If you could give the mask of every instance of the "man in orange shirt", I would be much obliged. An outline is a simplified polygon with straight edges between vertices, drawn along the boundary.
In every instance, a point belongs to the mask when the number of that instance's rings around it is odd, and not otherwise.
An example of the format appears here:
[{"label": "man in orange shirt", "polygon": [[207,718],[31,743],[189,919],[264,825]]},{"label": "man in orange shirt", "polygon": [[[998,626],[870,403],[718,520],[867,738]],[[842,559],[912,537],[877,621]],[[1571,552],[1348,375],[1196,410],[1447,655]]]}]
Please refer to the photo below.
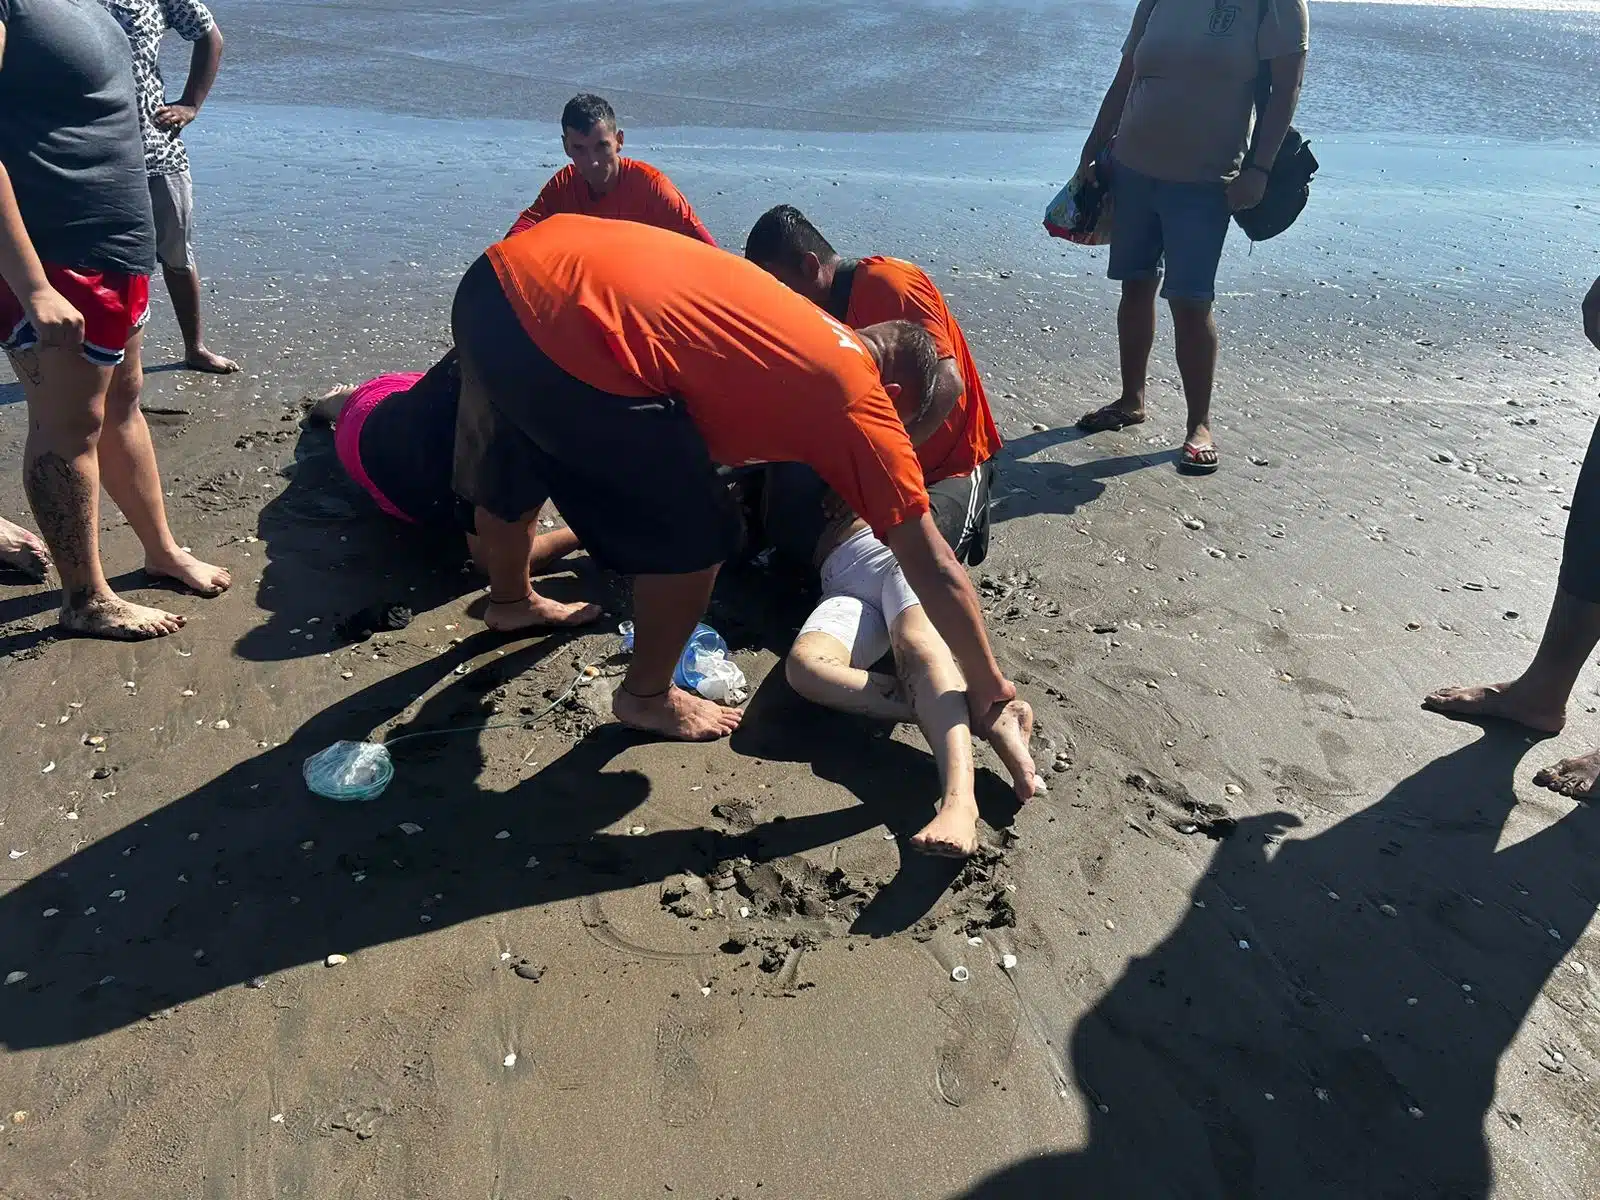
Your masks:
[{"label": "man in orange shirt", "polygon": [[981,563],[987,551],[992,460],[1001,445],[980,377],[963,333],[938,289],[924,271],[909,262],[880,256],[845,261],[798,209],[784,204],[766,212],[752,229],[745,246],[746,257],[853,329],[889,320],[907,320],[929,331],[940,359],[936,397],[921,425],[909,431],[924,473],[937,524],[960,559],[972,566]]},{"label": "man in orange shirt", "polygon": [[506,236],[510,237],[557,213],[572,213],[638,222],[677,232],[714,246],[715,242],[686,199],[663,173],[645,162],[620,156],[625,138],[610,104],[598,95],[580,94],[567,103],[562,114],[563,148],[573,162],[550,179],[533,204],[523,211]]},{"label": "man in orange shirt", "polygon": [[528,594],[526,517],[552,498],[589,551],[602,563],[635,577],[635,653],[612,710],[623,723],[676,738],[705,741],[730,734],[740,715],[671,686],[674,667],[709,598],[717,569],[739,540],[739,515],[714,466],[793,460],[811,465],[889,546],[964,673],[974,725],[984,733],[1016,693],[993,658],[971,583],[934,525],[921,472],[903,420],[916,424],[933,392],[934,350],[925,332],[898,321],[854,333],[747,261],[693,241],[638,223],[561,214],[490,248],[467,272],[456,294],[452,319],[461,366],[454,489],[487,514],[479,525],[494,603],[517,603]]}]

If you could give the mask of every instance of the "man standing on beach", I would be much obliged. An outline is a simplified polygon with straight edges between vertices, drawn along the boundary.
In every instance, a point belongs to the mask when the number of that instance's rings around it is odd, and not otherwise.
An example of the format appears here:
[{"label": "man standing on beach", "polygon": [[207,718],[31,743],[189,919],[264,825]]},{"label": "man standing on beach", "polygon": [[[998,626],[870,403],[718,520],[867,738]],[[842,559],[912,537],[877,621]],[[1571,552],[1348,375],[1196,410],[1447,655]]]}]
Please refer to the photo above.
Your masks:
[{"label": "man standing on beach", "polygon": [[[99,0],[122,27],[131,45],[139,108],[139,119],[155,222],[157,255],[184,341],[186,366],[193,370],[221,374],[238,371],[238,364],[209,350],[204,344],[201,317],[201,283],[192,247],[193,187],[182,130],[195,120],[215,80],[223,49],[223,37],[211,13],[200,0]],[[167,104],[159,63],[160,42],[169,28],[194,45],[185,90],[177,103]]]},{"label": "man standing on beach", "polygon": [[610,103],[598,96],[585,93],[576,96],[566,104],[561,117],[563,147],[572,162],[548,181],[532,205],[525,209],[509,230],[508,237],[560,212],[638,222],[683,234],[711,245],[717,244],[690,205],[666,175],[646,162],[621,156],[625,137]]},{"label": "man standing on beach", "polygon": [[526,516],[552,497],[591,555],[634,578],[636,648],[612,709],[623,723],[681,740],[712,740],[733,732],[740,715],[673,687],[673,670],[708,601],[718,569],[739,541],[740,514],[713,466],[796,460],[813,466],[890,548],[962,670],[975,729],[986,734],[1015,691],[994,660],[971,583],[934,525],[921,472],[895,400],[917,417],[934,392],[935,354],[926,332],[904,321],[852,332],[752,264],[695,241],[633,222],[561,215],[492,247],[470,267],[456,293],[452,325],[462,364],[454,490],[491,514],[479,526],[494,602],[514,602],[527,594]]},{"label": "man standing on beach", "polygon": [[[1509,683],[1440,688],[1423,699],[1424,707],[1447,715],[1508,720],[1550,736],[1564,728],[1568,700],[1579,675],[1600,640],[1600,427],[1598,423],[1585,456],[1572,499],[1557,590],[1547,625],[1533,661],[1517,679]],[[1600,753],[1599,749],[1561,761],[1536,773],[1534,783],[1573,798],[1591,800],[1600,795]],[[1600,350],[1600,279],[1596,279],[1582,305],[1584,331],[1589,341]]]},{"label": "man standing on beach", "polygon": [[937,524],[960,561],[976,566],[987,551],[991,459],[1002,445],[979,374],[963,333],[938,288],[922,269],[902,260],[880,256],[845,261],[797,208],[782,204],[764,214],[748,234],[744,256],[853,329],[888,321],[907,320],[928,331],[939,357],[936,395],[919,427],[908,431],[917,452]]}]

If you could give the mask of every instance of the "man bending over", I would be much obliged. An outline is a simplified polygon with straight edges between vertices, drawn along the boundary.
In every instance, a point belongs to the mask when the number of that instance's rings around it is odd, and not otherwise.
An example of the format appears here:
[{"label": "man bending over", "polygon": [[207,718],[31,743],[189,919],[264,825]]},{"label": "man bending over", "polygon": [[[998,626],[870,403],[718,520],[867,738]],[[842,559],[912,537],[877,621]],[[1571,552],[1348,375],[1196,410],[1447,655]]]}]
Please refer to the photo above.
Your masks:
[{"label": "man bending over", "polygon": [[580,94],[567,103],[562,114],[563,148],[572,162],[548,181],[532,205],[523,211],[506,236],[522,231],[559,212],[632,221],[676,232],[712,245],[717,244],[683,196],[666,175],[650,164],[620,155],[625,138],[611,105],[598,95]]}]

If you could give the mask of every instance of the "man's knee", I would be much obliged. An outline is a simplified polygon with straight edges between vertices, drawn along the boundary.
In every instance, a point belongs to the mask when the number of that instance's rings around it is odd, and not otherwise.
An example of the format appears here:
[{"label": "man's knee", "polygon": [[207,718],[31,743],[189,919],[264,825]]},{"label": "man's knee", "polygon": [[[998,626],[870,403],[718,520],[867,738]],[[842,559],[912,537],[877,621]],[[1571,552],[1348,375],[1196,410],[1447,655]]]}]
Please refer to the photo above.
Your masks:
[{"label": "man's knee", "polygon": [[107,391],[105,407],[105,420],[112,423],[124,421],[138,411],[142,392],[142,370],[131,370],[126,361],[115,370]]}]

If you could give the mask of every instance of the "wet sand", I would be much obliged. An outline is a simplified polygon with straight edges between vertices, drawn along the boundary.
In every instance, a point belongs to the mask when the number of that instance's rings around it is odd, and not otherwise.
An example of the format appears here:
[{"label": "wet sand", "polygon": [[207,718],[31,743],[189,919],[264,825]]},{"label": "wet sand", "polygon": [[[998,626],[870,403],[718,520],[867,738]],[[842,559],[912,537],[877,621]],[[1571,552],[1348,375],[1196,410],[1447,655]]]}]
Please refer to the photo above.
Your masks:
[{"label": "wet sand", "polygon": [[[482,630],[479,588],[452,545],[420,546],[341,481],[327,434],[300,429],[298,397],[380,370],[424,367],[443,347],[454,280],[558,163],[546,124],[269,105],[222,93],[192,134],[213,342],[247,367],[228,381],[169,371],[178,343],[164,299],[150,328],[146,394],[180,539],[234,571],[234,593],[206,603],[148,586],[127,526],[108,508],[104,555],[120,589],[191,615],[176,638],[132,647],[55,639],[52,590],[0,580],[7,786],[0,797],[0,973],[28,972],[0,992],[0,1196],[958,1197],[1585,1197],[1600,1189],[1595,1103],[1600,813],[1531,786],[1536,768],[1600,740],[1595,674],[1580,681],[1567,733],[1551,740],[1451,723],[1416,708],[1433,685],[1512,676],[1533,652],[1556,574],[1566,499],[1599,407],[1600,361],[1580,343],[1575,302],[1599,268],[1594,144],[1489,141],[1468,131],[1324,126],[1317,200],[1290,238],[1226,257],[1217,433],[1225,469],[1200,481],[1173,472],[1181,407],[1164,331],[1144,428],[1083,439],[1072,420],[1114,394],[1113,295],[1100,253],[1047,241],[1037,219],[1080,135],[931,124],[861,135],[676,117],[631,129],[630,148],[667,169],[730,246],[769,203],[798,202],[847,252],[894,251],[927,265],[964,321],[1007,438],[991,557],[977,573],[997,653],[1037,712],[1051,793],[1019,810],[983,750],[984,854],[967,868],[906,853],[937,786],[920,738],[809,709],[773,669],[807,606],[794,580],[754,568],[728,572],[712,611],[756,689],[739,736],[711,748],[642,743],[605,722],[625,592],[579,557],[550,590],[605,598],[612,614],[598,634],[505,641]],[[397,779],[376,803],[339,806],[307,793],[300,763],[334,739],[512,722],[396,748]],[[352,644],[335,627],[375,602],[412,607],[411,626]],[[4,462],[18,462],[25,414],[0,405]],[[601,675],[529,730],[586,664]],[[25,511],[16,471],[0,477],[4,512]]]}]

